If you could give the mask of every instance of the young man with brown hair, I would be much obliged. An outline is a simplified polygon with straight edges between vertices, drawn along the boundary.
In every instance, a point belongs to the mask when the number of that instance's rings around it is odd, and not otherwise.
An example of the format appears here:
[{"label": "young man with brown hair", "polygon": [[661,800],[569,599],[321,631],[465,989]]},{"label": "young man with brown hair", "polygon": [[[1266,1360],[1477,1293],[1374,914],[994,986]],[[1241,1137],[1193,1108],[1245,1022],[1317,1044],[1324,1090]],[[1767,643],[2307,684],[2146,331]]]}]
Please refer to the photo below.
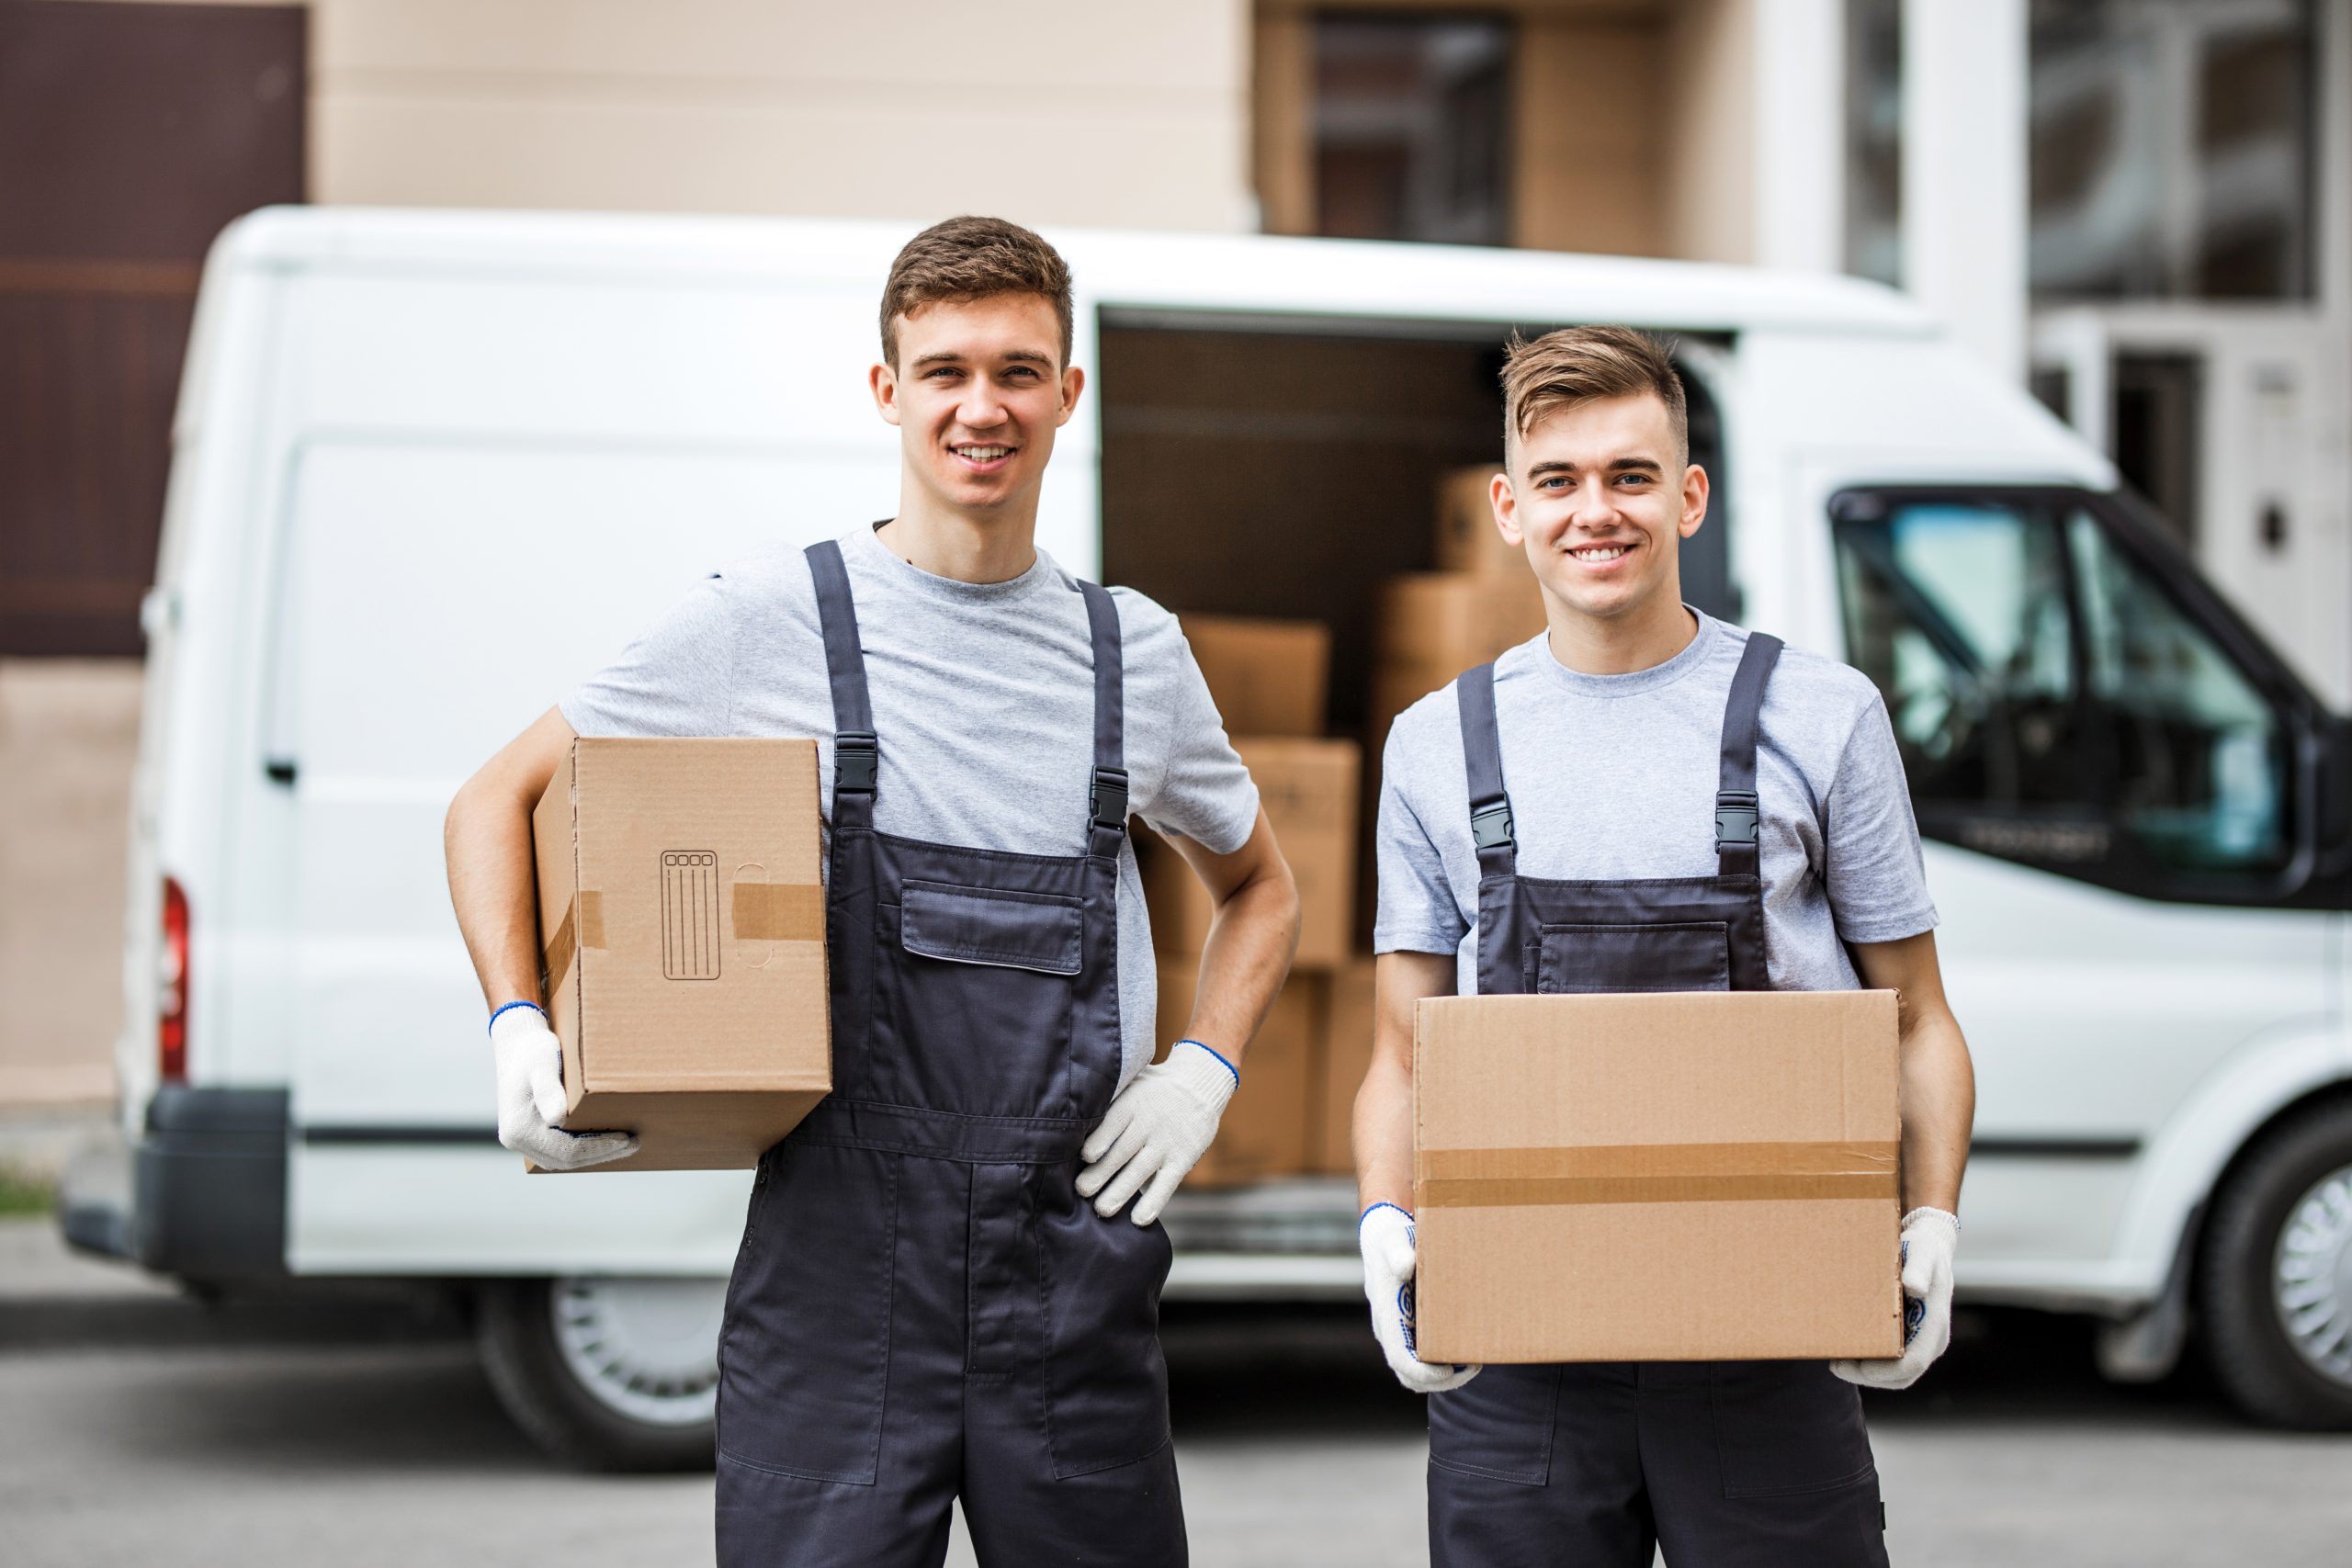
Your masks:
[{"label": "young man with brown hair", "polygon": [[[1876,690],[1858,671],[1716,621],[1681,604],[1677,550],[1706,518],[1709,476],[1689,459],[1684,391],[1666,351],[1644,333],[1598,326],[1512,344],[1504,372],[1506,468],[1489,487],[1496,526],[1528,559],[1546,604],[1548,631],[1408,708],[1387,737],[1379,814],[1375,1055],[1356,1105],[1362,1244],[1375,1332],[1401,1382],[1430,1395],[1430,1533],[1439,1568],[1551,1563],[1645,1568],[1660,1544],[1668,1562],[1713,1568],[1833,1568],[1885,1563],[1878,1484],[1855,1383],[1906,1387],[1947,1345],[1955,1213],[1973,1104],[1967,1047],[1942,995],[1917,837],[1889,722]],[[1901,991],[1902,1276],[1912,1329],[1905,1355],[1889,1362],[1430,1366],[1412,1352],[1412,1046],[1417,999],[1462,992],[1853,988],[1859,985]],[[1538,931],[1607,927],[1607,937],[1540,943]]]},{"label": "young man with brown hair", "polygon": [[[627,1134],[564,1130],[558,1047],[540,1010],[528,815],[574,735],[817,737],[827,819],[834,1092],[760,1163],[720,1336],[717,1542],[722,1564],[808,1568],[940,1563],[958,1496],[982,1563],[1181,1565],[1187,1559],[1156,1317],[1170,1247],[1157,1214],[1214,1135],[1249,1042],[1286,973],[1298,923],[1296,890],[1174,618],[1145,597],[1079,581],[1034,546],[1039,491],[1055,436],[1080,400],[1069,269],[1044,239],[1001,220],[957,218],[910,241],[885,284],[871,397],[901,439],[898,513],[804,550],[778,547],[728,568],[490,761],[452,805],[447,835],[454,903],[492,1010],[503,1141],[545,1165],[570,1168],[628,1154]],[[1186,1037],[1156,1065],[1152,953],[1126,828],[1131,810],[1171,837],[1216,900]]]}]

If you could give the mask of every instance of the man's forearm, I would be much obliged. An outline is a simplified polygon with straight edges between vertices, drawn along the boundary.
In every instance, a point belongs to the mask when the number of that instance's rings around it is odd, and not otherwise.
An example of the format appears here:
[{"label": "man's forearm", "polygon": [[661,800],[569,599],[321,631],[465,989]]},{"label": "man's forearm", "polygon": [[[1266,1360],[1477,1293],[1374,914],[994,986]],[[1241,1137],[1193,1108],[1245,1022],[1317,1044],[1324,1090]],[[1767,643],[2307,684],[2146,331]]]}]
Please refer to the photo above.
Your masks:
[{"label": "man's forearm", "polygon": [[1298,931],[1298,899],[1287,876],[1268,873],[1255,875],[1238,887],[1217,907],[1202,951],[1195,998],[1184,1033],[1209,1044],[1237,1066],[1288,976]]},{"label": "man's forearm", "polygon": [[1931,1207],[1957,1213],[1973,1121],[1974,1092],[1971,1061],[1959,1025],[1949,1009],[1939,1006],[1905,1019],[1900,1048],[1901,1175],[1904,1208]]},{"label": "man's forearm", "polygon": [[1413,1205],[1412,1177],[1412,1118],[1413,1089],[1408,1071],[1388,1056],[1375,1056],[1354,1101],[1352,1132],[1359,1183],[1358,1211],[1385,1201],[1410,1212]]},{"label": "man's forearm", "polygon": [[445,823],[445,844],[451,896],[456,917],[490,1006],[515,1000],[542,1001],[535,873],[529,805],[479,779],[466,785],[453,801]]}]

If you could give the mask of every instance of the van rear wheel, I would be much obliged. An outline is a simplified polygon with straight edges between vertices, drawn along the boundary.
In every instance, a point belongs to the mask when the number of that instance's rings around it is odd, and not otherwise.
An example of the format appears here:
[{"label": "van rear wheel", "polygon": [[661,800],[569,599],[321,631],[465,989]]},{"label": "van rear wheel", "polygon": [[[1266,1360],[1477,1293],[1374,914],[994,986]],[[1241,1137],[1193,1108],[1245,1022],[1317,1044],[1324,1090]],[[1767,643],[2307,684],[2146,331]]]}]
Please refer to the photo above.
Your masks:
[{"label": "van rear wheel", "polygon": [[2305,1429],[2352,1430],[2352,1102],[2315,1107],[2283,1122],[2254,1149],[2217,1197],[2205,1230],[2201,1274],[2206,1349],[2225,1390],[2247,1415],[2267,1425]]},{"label": "van rear wheel", "polygon": [[543,1450],[571,1463],[597,1470],[647,1472],[708,1468],[712,1462],[718,1337],[726,1281],[718,1279],[563,1278],[488,1281],[478,1297],[477,1337],[487,1377],[509,1416]]}]

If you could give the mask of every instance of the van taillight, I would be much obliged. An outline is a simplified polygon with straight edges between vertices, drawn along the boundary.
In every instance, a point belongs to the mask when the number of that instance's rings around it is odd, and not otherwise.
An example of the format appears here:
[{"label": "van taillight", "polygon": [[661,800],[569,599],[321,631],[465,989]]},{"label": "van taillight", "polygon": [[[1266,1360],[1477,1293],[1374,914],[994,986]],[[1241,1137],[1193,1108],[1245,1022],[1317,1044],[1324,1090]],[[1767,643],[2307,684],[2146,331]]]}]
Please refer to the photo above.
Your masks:
[{"label": "van taillight", "polygon": [[166,1082],[186,1081],[187,1018],[189,978],[189,916],[186,894],[176,880],[166,876],[163,885],[162,936],[157,992],[157,1040],[160,1077]]}]

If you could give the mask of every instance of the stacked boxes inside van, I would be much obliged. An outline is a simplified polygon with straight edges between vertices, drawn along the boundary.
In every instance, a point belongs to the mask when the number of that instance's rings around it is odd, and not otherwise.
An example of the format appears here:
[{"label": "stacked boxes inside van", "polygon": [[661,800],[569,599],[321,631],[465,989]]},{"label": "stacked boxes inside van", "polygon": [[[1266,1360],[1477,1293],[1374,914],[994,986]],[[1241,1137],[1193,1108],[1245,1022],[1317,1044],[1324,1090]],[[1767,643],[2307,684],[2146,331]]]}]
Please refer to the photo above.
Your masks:
[{"label": "stacked boxes inside van", "polygon": [[[1190,1178],[1193,1186],[1234,1185],[1317,1169],[1331,978],[1350,961],[1355,913],[1361,750],[1354,741],[1326,738],[1330,635],[1320,623],[1185,615],[1182,625],[1227,730],[1260,789],[1262,806],[1296,880],[1301,902],[1301,933],[1293,973],[1248,1052],[1240,1086],[1214,1145]],[[1159,964],[1159,1032],[1164,1046],[1177,1038],[1190,1014],[1212,908],[1206,891],[1170,846],[1144,837],[1138,847]]]},{"label": "stacked boxes inside van", "polygon": [[[1373,1050],[1374,965],[1368,952],[1372,886],[1371,815],[1376,797],[1379,749],[1396,715],[1415,700],[1543,629],[1543,602],[1521,557],[1498,538],[1486,494],[1494,466],[1450,472],[1438,486],[1433,556],[1439,570],[1391,578],[1381,595],[1365,746],[1327,737],[1329,633],[1320,623],[1184,615],[1182,625],[1228,732],[1259,786],[1264,808],[1299,886],[1302,933],[1292,976],[1250,1050],[1240,1087],[1215,1144],[1191,1177],[1193,1186],[1238,1185],[1284,1175],[1351,1173],[1351,1108]],[[1189,1018],[1211,908],[1207,894],[1170,846],[1141,834],[1138,849],[1159,962],[1159,1021],[1164,1053]]]}]

